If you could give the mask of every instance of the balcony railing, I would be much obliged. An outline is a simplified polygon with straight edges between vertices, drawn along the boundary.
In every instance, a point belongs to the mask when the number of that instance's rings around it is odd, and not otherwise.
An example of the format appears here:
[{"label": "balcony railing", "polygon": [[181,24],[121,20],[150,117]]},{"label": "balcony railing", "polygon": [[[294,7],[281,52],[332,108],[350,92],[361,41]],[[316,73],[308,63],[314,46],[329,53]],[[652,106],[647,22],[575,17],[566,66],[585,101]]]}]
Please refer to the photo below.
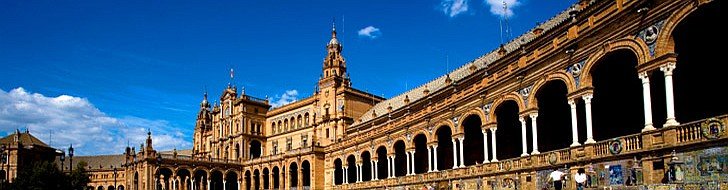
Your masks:
[{"label": "balcony railing", "polygon": [[[412,184],[418,184],[461,179],[498,175],[523,171],[531,171],[535,168],[541,168],[554,167],[555,165],[572,164],[578,160],[582,162],[595,161],[606,157],[641,153],[646,151],[663,150],[671,150],[677,148],[712,141],[723,140],[728,138],[724,135],[714,139],[706,139],[701,132],[701,126],[710,119],[705,119],[676,126],[660,128],[658,129],[601,141],[595,143],[561,149],[528,156],[506,159],[495,162],[480,164],[459,168],[400,177],[355,183],[335,185],[335,189],[363,189],[378,188]],[[728,115],[723,115],[712,119],[728,124]],[[610,151],[610,146],[615,146],[616,142],[621,144]],[[556,160],[552,159],[554,155]]]}]

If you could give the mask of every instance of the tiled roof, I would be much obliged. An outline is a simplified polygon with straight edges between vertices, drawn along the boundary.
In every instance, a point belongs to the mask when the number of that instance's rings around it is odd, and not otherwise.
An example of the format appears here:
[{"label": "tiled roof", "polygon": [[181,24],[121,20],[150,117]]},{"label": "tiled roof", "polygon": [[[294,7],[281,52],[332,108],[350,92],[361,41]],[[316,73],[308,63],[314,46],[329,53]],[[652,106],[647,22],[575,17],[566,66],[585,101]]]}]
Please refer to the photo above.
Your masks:
[{"label": "tiled roof", "polygon": [[[357,125],[371,120],[375,118],[372,113],[376,112],[377,117],[385,115],[389,106],[391,106],[393,111],[405,106],[404,100],[407,96],[410,102],[414,102],[425,97],[424,91],[435,92],[447,86],[445,81],[448,76],[455,82],[460,80],[472,74],[481,69],[487,68],[492,63],[498,60],[498,48],[470,62],[465,64],[451,72],[406,92],[386,100],[379,103],[374,106],[359,118],[362,121],[357,121],[352,125]],[[505,52],[511,52],[530,42],[538,37],[530,31],[516,38],[504,45]],[[565,21],[570,17],[569,13],[569,9],[568,9],[561,12],[547,21],[536,27],[543,30],[545,32],[559,25]],[[472,71],[468,68],[475,66],[476,70]]]},{"label": "tiled roof", "polygon": [[[192,154],[192,149],[189,149],[185,150],[177,150],[177,154],[179,155],[186,156],[191,156]],[[168,151],[160,151],[161,154],[171,154],[169,155],[173,154],[174,150],[170,150]]]},{"label": "tiled roof", "polygon": [[16,139],[25,146],[29,145],[45,147],[50,148],[50,146],[40,140],[32,135],[27,131],[26,132],[22,132],[16,131],[16,132],[9,135],[1,139],[0,140],[0,144],[5,144],[7,145],[15,143],[16,135],[18,138]]},{"label": "tiled roof", "polygon": [[[83,161],[87,163],[87,170],[111,170],[115,165],[118,170],[123,170],[121,165],[125,163],[125,157],[122,153],[117,155],[106,155],[84,156],[74,156],[73,159],[74,169],[79,162]],[[66,157],[63,165],[65,170],[69,170],[70,161],[69,157]],[[56,163],[60,163],[59,157],[56,157]]]}]

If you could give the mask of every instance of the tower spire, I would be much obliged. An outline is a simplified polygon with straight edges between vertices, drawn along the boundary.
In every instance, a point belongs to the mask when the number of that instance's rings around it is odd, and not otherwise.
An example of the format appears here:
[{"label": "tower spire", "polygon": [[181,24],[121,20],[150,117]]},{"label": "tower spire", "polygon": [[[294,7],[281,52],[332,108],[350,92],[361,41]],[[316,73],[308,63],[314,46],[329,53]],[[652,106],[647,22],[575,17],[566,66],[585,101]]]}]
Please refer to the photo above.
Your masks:
[{"label": "tower spire", "polygon": [[334,79],[338,85],[343,84],[347,84],[349,79],[345,77],[346,69],[346,63],[342,55],[342,50],[343,46],[337,38],[336,26],[336,22],[335,17],[332,21],[331,38],[328,44],[326,45],[327,53],[326,57],[324,58],[323,65],[322,76],[320,82],[325,80]]}]

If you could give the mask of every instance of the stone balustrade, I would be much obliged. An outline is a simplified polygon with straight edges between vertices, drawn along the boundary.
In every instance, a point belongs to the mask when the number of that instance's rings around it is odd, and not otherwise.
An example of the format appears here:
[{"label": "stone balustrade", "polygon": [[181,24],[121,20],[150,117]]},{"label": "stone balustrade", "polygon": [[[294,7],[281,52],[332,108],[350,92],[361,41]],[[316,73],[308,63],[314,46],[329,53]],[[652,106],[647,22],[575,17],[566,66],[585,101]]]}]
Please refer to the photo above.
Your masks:
[{"label": "stone balustrade", "polygon": [[[710,120],[728,123],[728,114],[712,118],[686,123],[677,126],[660,128],[655,130],[599,141],[595,143],[566,148],[523,157],[518,157],[482,164],[478,164],[466,167],[412,175],[408,176],[355,183],[336,185],[335,189],[358,189],[381,188],[394,186],[424,184],[436,182],[511,174],[515,174],[523,172],[531,172],[535,169],[544,168],[552,168],[567,165],[571,165],[577,162],[596,162],[605,158],[614,157],[626,157],[657,150],[671,150],[711,141],[725,141],[728,137],[724,135],[711,139],[706,138],[701,132],[703,124]],[[615,146],[616,142],[621,145],[610,150],[610,146]],[[557,158],[553,160],[552,156]]]}]

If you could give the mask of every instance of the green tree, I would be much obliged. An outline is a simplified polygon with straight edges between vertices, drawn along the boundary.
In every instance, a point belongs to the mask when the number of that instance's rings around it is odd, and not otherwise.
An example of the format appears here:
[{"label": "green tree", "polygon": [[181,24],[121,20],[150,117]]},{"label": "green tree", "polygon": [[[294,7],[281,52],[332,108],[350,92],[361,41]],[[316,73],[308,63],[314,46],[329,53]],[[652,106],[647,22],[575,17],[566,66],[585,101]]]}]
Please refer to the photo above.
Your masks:
[{"label": "green tree", "polygon": [[77,165],[73,172],[69,174],[69,178],[71,183],[72,189],[77,190],[83,190],[87,185],[90,181],[89,175],[86,170],[87,166],[87,163],[83,161],[80,161]]},{"label": "green tree", "polygon": [[83,190],[90,181],[89,177],[86,171],[85,172],[86,163],[80,162],[72,173],[68,174],[60,171],[58,166],[53,162],[36,162],[31,164],[30,167],[22,167],[12,184],[6,184],[9,190]]}]

